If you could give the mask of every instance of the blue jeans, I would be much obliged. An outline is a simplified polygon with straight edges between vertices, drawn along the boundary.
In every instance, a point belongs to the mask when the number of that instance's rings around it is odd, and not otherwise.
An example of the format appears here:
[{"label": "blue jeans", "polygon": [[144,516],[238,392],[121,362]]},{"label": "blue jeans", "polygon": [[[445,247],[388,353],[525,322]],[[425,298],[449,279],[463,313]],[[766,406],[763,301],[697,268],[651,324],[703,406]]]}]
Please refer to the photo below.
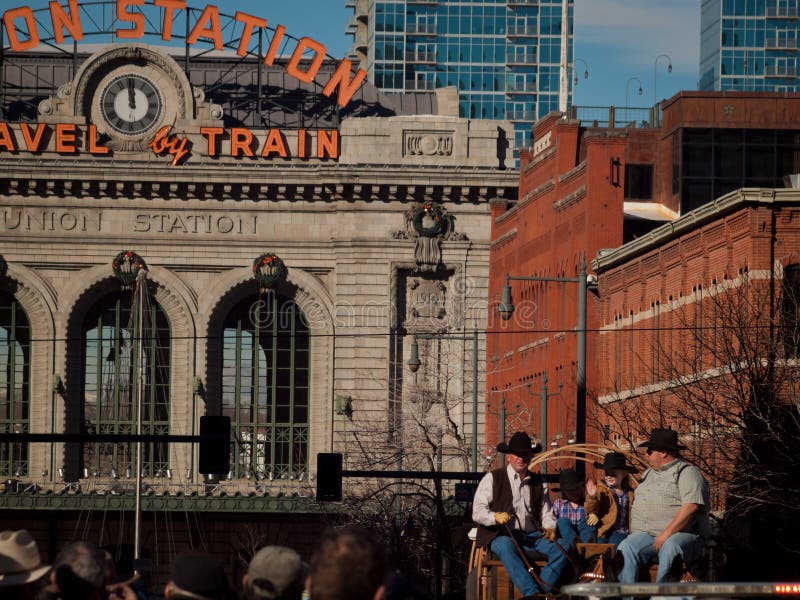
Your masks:
[{"label": "blue jeans", "polygon": [[571,540],[577,536],[582,543],[590,543],[596,541],[597,531],[596,527],[588,525],[585,518],[581,518],[576,527],[569,519],[562,517],[557,520],[557,526],[560,537]]},{"label": "blue jeans", "polygon": [[620,543],[619,550],[624,555],[624,566],[619,576],[620,583],[631,583],[635,582],[640,567],[646,565],[658,555],[658,568],[656,582],[662,582],[667,574],[674,558],[679,555],[685,564],[690,565],[701,557],[704,546],[703,540],[696,534],[680,532],[671,535],[657,553],[652,546],[656,537],[643,532],[633,532]]},{"label": "blue jeans", "polygon": [[613,544],[617,549],[621,542],[626,538],[628,534],[617,531],[613,531],[607,535],[598,537],[598,543]]},{"label": "blue jeans", "polygon": [[539,574],[540,579],[544,582],[548,589],[542,591],[527,570],[512,541],[509,536],[498,536],[490,544],[490,548],[499,558],[503,563],[513,584],[520,592],[524,596],[553,591],[566,565],[567,557],[556,547],[556,543],[567,552],[572,548],[572,539],[560,539],[555,542],[551,542],[543,538],[541,532],[525,533],[517,530],[513,530],[515,537],[521,548],[525,551],[536,550],[547,557],[547,564]]}]

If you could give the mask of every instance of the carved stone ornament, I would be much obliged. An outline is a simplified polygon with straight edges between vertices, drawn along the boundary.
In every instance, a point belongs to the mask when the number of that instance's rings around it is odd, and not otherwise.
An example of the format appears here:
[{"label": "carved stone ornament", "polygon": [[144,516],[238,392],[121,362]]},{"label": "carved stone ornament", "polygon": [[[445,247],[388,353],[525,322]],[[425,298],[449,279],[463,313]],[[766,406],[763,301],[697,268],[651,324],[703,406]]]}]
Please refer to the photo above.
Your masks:
[{"label": "carved stone ornament", "polygon": [[425,202],[415,205],[405,213],[405,229],[396,231],[391,234],[394,239],[415,239],[415,259],[417,270],[427,272],[437,271],[441,265],[443,240],[466,239],[463,234],[454,234],[454,219],[439,203]]},{"label": "carved stone ornament", "polygon": [[411,156],[450,156],[453,152],[453,137],[452,133],[434,132],[407,132],[405,139],[405,154]]},{"label": "carved stone ornament", "polygon": [[133,286],[140,270],[147,270],[147,265],[139,255],[132,251],[122,251],[116,256],[112,262],[112,269],[114,274],[120,281],[123,284],[123,288],[128,288]]},{"label": "carved stone ornament", "polygon": [[277,255],[270,253],[265,253],[256,258],[253,263],[253,271],[254,277],[262,289],[273,289],[277,284],[285,279],[288,273],[287,269],[284,263]]}]

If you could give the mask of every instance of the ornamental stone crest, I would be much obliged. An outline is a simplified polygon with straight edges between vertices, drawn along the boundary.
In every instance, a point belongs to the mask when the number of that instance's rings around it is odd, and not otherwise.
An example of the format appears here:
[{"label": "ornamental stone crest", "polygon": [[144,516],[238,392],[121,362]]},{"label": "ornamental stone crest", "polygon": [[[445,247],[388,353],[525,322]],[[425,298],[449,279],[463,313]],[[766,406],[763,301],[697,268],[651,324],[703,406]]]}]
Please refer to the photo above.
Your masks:
[{"label": "ornamental stone crest", "polygon": [[277,284],[286,279],[288,271],[282,259],[273,253],[265,253],[255,259],[252,266],[253,274],[261,289],[273,289]]},{"label": "ornamental stone crest", "polygon": [[417,271],[432,272],[442,267],[442,241],[447,240],[465,240],[467,236],[455,232],[454,219],[441,204],[430,202],[424,202],[413,206],[405,214],[405,229],[396,231],[391,235],[396,239],[415,239],[415,245],[414,255]]}]

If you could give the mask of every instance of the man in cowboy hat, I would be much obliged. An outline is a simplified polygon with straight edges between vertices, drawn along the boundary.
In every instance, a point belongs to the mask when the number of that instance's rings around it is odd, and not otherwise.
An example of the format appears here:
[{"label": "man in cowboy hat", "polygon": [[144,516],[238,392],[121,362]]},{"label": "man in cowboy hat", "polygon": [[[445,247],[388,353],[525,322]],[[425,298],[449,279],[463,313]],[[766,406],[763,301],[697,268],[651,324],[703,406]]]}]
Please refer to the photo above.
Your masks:
[{"label": "man in cowboy hat", "polygon": [[636,490],[631,512],[631,533],[618,547],[624,558],[624,566],[619,578],[622,583],[634,583],[640,567],[658,557],[657,582],[665,581],[670,574],[673,561],[679,558],[688,566],[702,556],[704,544],[701,537],[692,531],[695,521],[706,513],[708,508],[708,486],[698,468],[681,459],[680,451],[686,448],[678,443],[678,433],[672,429],[656,428],[651,431],[649,440],[637,446],[646,450],[651,467],[645,471]]},{"label": "man in cowboy hat", "polygon": [[[541,474],[528,472],[528,465],[534,454],[541,451],[541,446],[532,447],[530,436],[523,432],[516,432],[507,443],[503,442],[497,446],[497,451],[508,455],[508,466],[488,472],[480,482],[473,501],[473,519],[477,526],[477,543],[479,547],[488,546],[502,561],[513,583],[523,596],[553,591],[567,562],[566,552],[572,548],[573,539],[556,539],[556,520]],[[542,569],[539,578],[547,589],[543,590],[528,571],[516,547],[517,543],[525,551],[534,550],[546,556],[548,560],[546,567]],[[510,537],[509,533],[514,536],[516,543]]]},{"label": "man in cowboy hat", "polygon": [[27,530],[23,530],[17,531],[0,531],[0,597],[7,598],[32,599],[36,598],[39,585],[42,578],[51,568],[46,565],[42,565],[36,542]]}]

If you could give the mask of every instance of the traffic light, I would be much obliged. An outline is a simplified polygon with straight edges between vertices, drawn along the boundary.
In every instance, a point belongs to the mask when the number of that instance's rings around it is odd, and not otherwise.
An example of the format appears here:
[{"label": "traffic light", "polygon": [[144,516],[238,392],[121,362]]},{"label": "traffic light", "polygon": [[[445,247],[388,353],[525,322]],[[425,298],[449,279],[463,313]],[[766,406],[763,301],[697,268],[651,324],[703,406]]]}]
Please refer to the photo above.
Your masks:
[{"label": "traffic light", "polygon": [[317,453],[316,498],[317,501],[342,501],[342,466],[343,462],[341,453]]},{"label": "traffic light", "polygon": [[200,421],[199,468],[200,474],[227,474],[230,470],[230,436],[231,430],[230,417],[224,416],[201,416]]}]

